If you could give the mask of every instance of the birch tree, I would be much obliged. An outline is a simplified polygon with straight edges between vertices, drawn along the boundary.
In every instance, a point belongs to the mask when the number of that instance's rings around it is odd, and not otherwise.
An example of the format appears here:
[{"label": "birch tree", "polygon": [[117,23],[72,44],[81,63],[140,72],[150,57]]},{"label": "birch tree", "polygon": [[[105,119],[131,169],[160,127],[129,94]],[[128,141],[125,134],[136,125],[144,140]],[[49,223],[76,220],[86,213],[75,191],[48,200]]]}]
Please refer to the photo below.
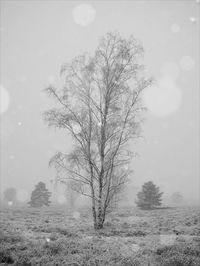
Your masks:
[{"label": "birch tree", "polygon": [[134,152],[130,150],[130,142],[140,137],[141,115],[144,109],[141,103],[141,96],[143,91],[151,82],[150,78],[145,78],[144,73],[144,66],[141,62],[143,57],[143,48],[140,42],[132,37],[125,39],[121,37],[118,33],[108,33],[100,41],[98,46],[93,55],[85,54],[75,57],[71,63],[63,65],[61,69],[61,76],[63,79],[63,85],[60,89],[50,86],[46,89],[47,94],[57,101],[57,107],[49,110],[44,113],[44,119],[48,126],[63,129],[69,132],[73,140],[74,148],[72,152],[68,154],[58,152],[51,159],[49,164],[57,169],[56,181],[65,183],[68,180],[73,180],[74,190],[86,196],[91,198],[92,212],[95,230],[103,228],[107,212],[115,194],[119,193],[130,175],[129,164]]}]

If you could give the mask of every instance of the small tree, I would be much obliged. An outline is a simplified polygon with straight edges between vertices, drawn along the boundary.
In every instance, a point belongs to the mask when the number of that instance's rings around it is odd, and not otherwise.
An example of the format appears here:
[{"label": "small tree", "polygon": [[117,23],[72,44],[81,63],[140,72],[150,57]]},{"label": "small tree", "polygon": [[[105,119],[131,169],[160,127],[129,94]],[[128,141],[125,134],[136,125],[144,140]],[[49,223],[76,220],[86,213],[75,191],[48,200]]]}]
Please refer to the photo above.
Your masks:
[{"label": "small tree", "polygon": [[45,183],[41,182],[39,182],[35,187],[31,194],[31,198],[30,202],[27,203],[30,204],[31,207],[41,207],[45,205],[45,206],[49,206],[50,203],[49,199],[51,195],[51,192],[48,191],[46,187]]},{"label": "small tree", "polygon": [[137,198],[138,198],[136,201],[137,206],[142,209],[150,209],[156,206],[160,206],[162,201],[161,197],[163,193],[164,192],[159,192],[159,187],[155,187],[157,186],[151,181],[150,181],[143,184],[142,189],[139,193],[138,191]]},{"label": "small tree", "polygon": [[16,189],[14,188],[7,188],[4,192],[4,199],[7,203],[10,202],[15,203],[17,201],[16,196],[17,192],[16,194]]}]

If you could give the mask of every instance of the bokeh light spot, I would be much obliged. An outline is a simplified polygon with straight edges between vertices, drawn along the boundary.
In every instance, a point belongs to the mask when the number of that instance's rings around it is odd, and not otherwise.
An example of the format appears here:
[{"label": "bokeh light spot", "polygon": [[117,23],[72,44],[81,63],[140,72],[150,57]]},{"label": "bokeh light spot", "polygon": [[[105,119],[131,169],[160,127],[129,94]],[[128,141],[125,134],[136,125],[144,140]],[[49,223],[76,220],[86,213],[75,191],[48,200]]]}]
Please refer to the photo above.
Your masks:
[{"label": "bokeh light spot", "polygon": [[8,206],[12,206],[13,204],[13,202],[12,201],[8,201]]},{"label": "bokeh light spot", "polygon": [[193,58],[189,56],[183,56],[180,61],[180,65],[181,69],[185,71],[189,71],[193,69],[195,64]]},{"label": "bokeh light spot", "polygon": [[9,106],[10,100],[9,94],[7,90],[7,89],[0,85],[0,114],[2,114],[6,112]]},{"label": "bokeh light spot", "polygon": [[196,22],[196,18],[195,17],[191,17],[189,18],[190,22],[195,23]]},{"label": "bokeh light spot", "polygon": [[179,88],[178,88],[173,80],[168,78],[163,78],[158,81],[158,84],[148,88],[144,91],[143,96],[144,105],[146,106],[153,115],[161,117],[167,116],[173,113],[178,110],[181,104],[181,92]]},{"label": "bokeh light spot", "polygon": [[81,4],[77,6],[76,6],[73,11],[73,15],[74,21],[78,24],[82,26],[86,26],[90,24],[95,18],[96,12],[94,8],[91,5],[87,4]]}]

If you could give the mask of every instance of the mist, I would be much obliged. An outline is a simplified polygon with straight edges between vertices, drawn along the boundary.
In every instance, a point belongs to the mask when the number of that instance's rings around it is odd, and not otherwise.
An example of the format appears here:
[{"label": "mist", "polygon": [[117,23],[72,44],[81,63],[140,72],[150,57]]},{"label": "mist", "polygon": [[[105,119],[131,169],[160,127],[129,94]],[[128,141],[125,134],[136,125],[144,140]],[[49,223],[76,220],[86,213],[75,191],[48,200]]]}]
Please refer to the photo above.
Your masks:
[{"label": "mist", "polygon": [[[30,194],[36,184],[40,181],[44,182],[53,193],[54,189],[51,181],[55,176],[55,171],[48,166],[49,160],[54,153],[58,151],[69,153],[72,148],[72,139],[68,133],[60,130],[49,129],[44,123],[42,115],[44,111],[53,106],[53,102],[44,94],[43,89],[52,83],[59,86],[60,82],[59,72],[62,64],[70,62],[72,58],[86,51],[92,54],[101,36],[111,29],[119,31],[125,37],[132,34],[142,42],[145,50],[144,61],[148,75],[153,76],[158,87],[154,86],[147,91],[143,98],[144,105],[147,109],[142,127],[142,138],[136,142],[130,142],[131,151],[139,153],[137,157],[133,158],[130,167],[134,172],[129,178],[131,187],[140,188],[144,182],[151,180],[163,191],[166,198],[178,190],[183,196],[186,202],[199,202],[199,76],[199,63],[197,59],[199,43],[199,27],[198,14],[195,3],[174,1],[161,3],[155,2],[134,2],[128,1],[125,6],[121,1],[113,4],[95,1],[88,19],[84,20],[78,12],[72,13],[77,4],[69,1],[55,3],[50,1],[43,3],[37,2],[9,1],[1,3],[1,168],[1,195],[6,188],[12,187]],[[127,202],[134,202],[134,193],[127,189]],[[37,21],[34,20],[37,13]]]}]

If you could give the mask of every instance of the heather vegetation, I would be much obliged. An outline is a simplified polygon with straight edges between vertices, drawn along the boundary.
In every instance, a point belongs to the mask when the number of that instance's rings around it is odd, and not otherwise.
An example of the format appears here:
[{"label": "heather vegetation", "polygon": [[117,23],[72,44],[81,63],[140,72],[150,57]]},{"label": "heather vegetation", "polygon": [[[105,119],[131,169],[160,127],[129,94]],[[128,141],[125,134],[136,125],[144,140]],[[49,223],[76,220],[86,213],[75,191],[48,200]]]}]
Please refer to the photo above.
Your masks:
[{"label": "heather vegetation", "polygon": [[122,208],[113,212],[108,215],[103,229],[97,231],[93,229],[93,222],[91,214],[88,209],[83,209],[70,213],[65,207],[55,208],[51,207],[33,208],[18,208],[10,207],[1,209],[0,258],[0,265],[7,265],[11,264],[19,266],[26,265],[34,266],[41,265],[101,266],[105,265],[112,266],[116,265],[121,266],[129,265],[140,266],[195,266],[200,265],[200,214],[198,208],[181,208],[155,209],[150,211],[133,208]]}]

